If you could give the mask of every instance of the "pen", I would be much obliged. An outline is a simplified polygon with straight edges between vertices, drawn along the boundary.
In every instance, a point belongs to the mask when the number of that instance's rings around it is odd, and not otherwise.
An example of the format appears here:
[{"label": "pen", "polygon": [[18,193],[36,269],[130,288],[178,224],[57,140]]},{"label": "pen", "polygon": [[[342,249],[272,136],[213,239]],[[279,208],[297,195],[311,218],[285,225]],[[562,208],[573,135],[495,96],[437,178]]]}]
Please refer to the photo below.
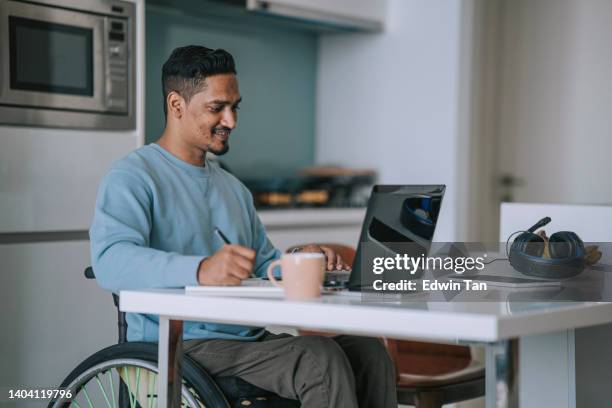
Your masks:
[{"label": "pen", "polygon": [[[221,230],[217,227],[215,227],[214,230],[214,232],[225,244],[230,245],[231,243],[229,240]],[[252,272],[250,276],[251,278],[255,278],[256,277]]]},{"label": "pen", "polygon": [[227,237],[224,234],[218,227],[215,227],[214,229],[214,233],[226,244],[230,245],[231,243]]}]

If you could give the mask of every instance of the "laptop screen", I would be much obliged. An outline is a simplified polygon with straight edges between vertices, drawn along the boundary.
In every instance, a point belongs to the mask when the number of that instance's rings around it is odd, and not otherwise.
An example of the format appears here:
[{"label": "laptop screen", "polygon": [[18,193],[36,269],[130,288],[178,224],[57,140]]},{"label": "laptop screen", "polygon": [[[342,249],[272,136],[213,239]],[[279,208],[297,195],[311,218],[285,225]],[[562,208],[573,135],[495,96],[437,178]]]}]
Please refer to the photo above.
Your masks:
[{"label": "laptop screen", "polygon": [[[348,284],[349,290],[366,290],[371,287],[375,277],[371,270],[372,260],[376,257],[392,257],[399,253],[403,254],[410,250],[412,256],[426,256],[432,243],[445,189],[445,185],[375,185],[372,190],[361,232],[353,267]],[[418,278],[420,274],[415,274],[412,278]]]}]

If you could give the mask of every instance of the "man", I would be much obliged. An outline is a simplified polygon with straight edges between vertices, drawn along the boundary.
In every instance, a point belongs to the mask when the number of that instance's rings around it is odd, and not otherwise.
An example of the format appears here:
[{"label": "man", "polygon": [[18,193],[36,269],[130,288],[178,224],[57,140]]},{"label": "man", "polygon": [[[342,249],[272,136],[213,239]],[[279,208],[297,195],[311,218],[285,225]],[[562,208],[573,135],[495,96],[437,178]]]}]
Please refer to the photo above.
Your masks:
[{"label": "man", "polygon": [[[281,255],[269,241],[255,211],[250,193],[238,180],[206,159],[207,151],[220,156],[228,151],[231,132],[236,126],[240,97],[233,58],[227,51],[195,46],[176,48],[161,70],[167,127],[157,142],[140,148],[114,164],[101,182],[90,234],[93,266],[100,286],[115,292],[124,289],[163,287],[183,287],[187,285],[234,285],[253,274],[264,277],[268,264]],[[184,322],[185,351],[214,376],[238,376],[255,385],[287,398],[300,400],[303,407],[396,407],[394,367],[379,340],[347,336],[332,338],[314,336],[295,337],[269,334],[264,328],[210,323]],[[157,341],[158,321],[157,316],[128,314],[128,341]],[[341,258],[328,248],[311,245],[297,250],[326,253],[328,270],[345,266]],[[218,226],[233,244],[224,246],[212,231]]]}]

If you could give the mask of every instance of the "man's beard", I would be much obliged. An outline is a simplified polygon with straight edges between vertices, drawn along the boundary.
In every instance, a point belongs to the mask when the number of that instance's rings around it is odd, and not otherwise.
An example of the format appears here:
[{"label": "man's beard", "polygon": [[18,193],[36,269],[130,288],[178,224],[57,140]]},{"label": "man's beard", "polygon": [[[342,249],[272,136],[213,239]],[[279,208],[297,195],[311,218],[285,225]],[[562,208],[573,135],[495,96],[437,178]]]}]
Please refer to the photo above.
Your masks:
[{"label": "man's beard", "polygon": [[208,151],[216,155],[216,156],[220,156],[223,155],[228,152],[229,148],[229,141],[225,141],[220,149],[214,149],[210,148]]},{"label": "man's beard", "polygon": [[[232,130],[222,126],[220,126],[213,129],[212,134],[213,139],[217,137],[222,144],[222,147],[218,149],[210,148],[209,151],[215,155],[220,156],[228,152],[229,148],[229,136]],[[227,134],[224,136],[219,136],[218,133],[223,133],[223,132]]]}]

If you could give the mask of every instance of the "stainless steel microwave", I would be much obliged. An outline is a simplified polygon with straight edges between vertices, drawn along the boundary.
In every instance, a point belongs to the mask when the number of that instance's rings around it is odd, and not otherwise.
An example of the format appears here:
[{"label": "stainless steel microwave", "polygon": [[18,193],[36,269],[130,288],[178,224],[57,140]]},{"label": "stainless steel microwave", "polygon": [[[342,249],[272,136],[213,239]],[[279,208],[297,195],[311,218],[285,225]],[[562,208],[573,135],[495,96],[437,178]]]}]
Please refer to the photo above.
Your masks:
[{"label": "stainless steel microwave", "polygon": [[76,128],[135,129],[135,5],[129,2],[110,0],[0,0],[0,123],[16,125]]}]

